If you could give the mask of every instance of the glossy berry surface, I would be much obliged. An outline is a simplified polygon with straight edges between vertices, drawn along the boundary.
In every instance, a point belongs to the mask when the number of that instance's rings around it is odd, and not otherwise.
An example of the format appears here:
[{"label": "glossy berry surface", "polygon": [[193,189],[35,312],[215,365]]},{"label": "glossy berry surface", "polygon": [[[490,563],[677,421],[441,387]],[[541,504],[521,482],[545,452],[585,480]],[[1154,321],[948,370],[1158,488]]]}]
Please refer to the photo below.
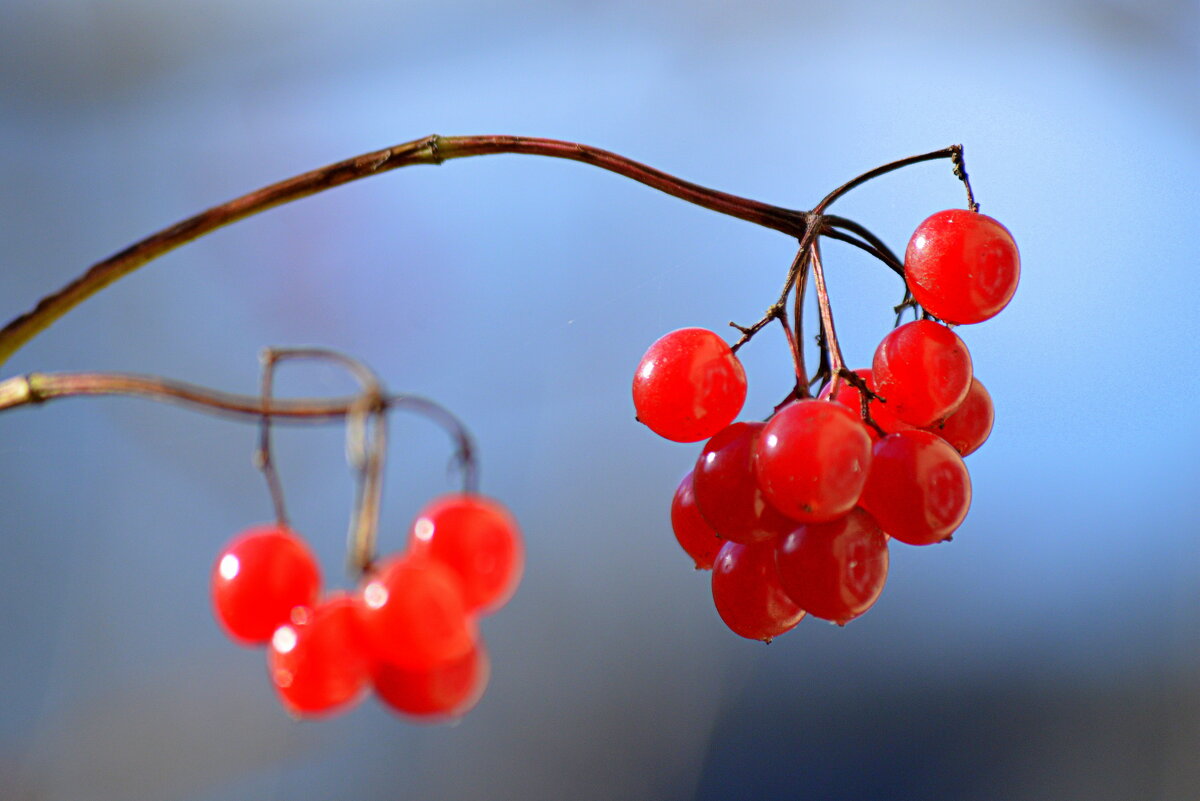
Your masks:
[{"label": "glossy berry surface", "polygon": [[875,352],[872,369],[876,392],[885,399],[895,415],[905,422],[920,428],[927,427],[952,414],[966,397],[972,377],[972,363],[968,350],[960,338],[947,327],[928,320],[917,320],[894,329],[881,342]]},{"label": "glossy berry surface", "polygon": [[[890,405],[873,398],[869,403],[868,410],[873,421],[888,434],[914,427],[898,418]],[[832,393],[832,400],[846,407],[857,416],[861,417],[861,390],[848,381],[843,380],[838,382],[836,391]],[[875,391],[873,372],[869,367],[852,371],[862,379],[870,391]],[[831,395],[832,381],[821,389],[817,399],[828,399]],[[874,442],[880,438],[879,432],[873,427],[867,426],[868,434]]]},{"label": "glossy berry surface", "polygon": [[1020,273],[1020,257],[1012,236],[1004,226],[991,217],[964,209],[953,209],[936,213],[921,223],[910,240],[905,255],[906,280],[916,301],[929,313],[951,324],[977,323],[994,316],[1008,304],[1016,290]]},{"label": "glossy berry surface", "polygon": [[696,442],[710,437],[735,420],[745,400],[747,388],[746,378],[742,365],[727,343],[711,330],[697,328],[685,328],[668,333],[652,344],[643,357],[635,373],[632,390],[638,420],[663,437],[676,442]]},{"label": "glossy berry surface", "polygon": [[768,641],[794,628],[806,613],[788,597],[780,584],[775,559],[774,543],[743,544],[730,542],[723,546],[714,565],[712,577],[712,591],[715,606],[720,617],[733,632],[748,639]]},{"label": "glossy berry surface", "polygon": [[292,610],[289,621],[274,631],[267,651],[269,675],[284,706],[293,714],[312,715],[330,712],[360,699],[369,679],[370,667],[361,636],[356,600],[341,593],[311,607],[299,606]]},{"label": "glossy berry surface", "polygon": [[870,475],[861,502],[884,531],[896,540],[913,545],[926,545],[940,542],[950,537],[966,516],[971,501],[971,485],[967,469],[958,452],[939,436],[926,431],[898,432],[882,439],[875,445]]},{"label": "glossy berry surface", "polygon": [[693,484],[693,475],[690,471],[680,483],[672,499],[671,512],[671,525],[678,543],[691,558],[697,570],[708,570],[712,568],[717,554],[724,541],[702,516],[696,506]]},{"label": "glossy berry surface", "polygon": [[430,557],[449,567],[460,581],[467,611],[494,612],[510,599],[517,587],[523,570],[524,556],[521,534],[512,515],[498,502],[476,494],[453,494],[436,499],[422,510],[413,524],[410,540],[410,552],[416,557]]},{"label": "glossy berry surface", "polygon": [[994,409],[991,397],[983,384],[973,377],[967,396],[957,410],[942,423],[936,424],[928,429],[944,439],[962,456],[966,456],[975,451],[986,441],[992,430],[994,421]]},{"label": "glossy berry surface", "polygon": [[374,688],[378,698],[385,704],[397,712],[429,722],[460,717],[470,711],[483,696],[490,676],[490,665],[483,643],[478,643],[467,655],[426,671],[413,671],[382,663],[377,666],[373,676]]},{"label": "glossy berry surface", "polygon": [[857,507],[847,515],[834,521],[802,525],[777,544],[776,557],[781,585],[790,598],[810,615],[837,623],[843,624],[861,615],[875,603],[885,584],[889,565],[887,537],[868,513]]},{"label": "glossy berry surface", "polygon": [[727,427],[712,437],[704,447],[693,471],[693,483],[697,508],[704,519],[723,539],[744,543],[758,542],[779,537],[794,528],[796,523],[779,512],[768,502],[757,481],[752,458],[754,445],[765,424],[740,422]]},{"label": "glossy berry surface", "polygon": [[807,399],[792,402],[779,411],[760,432],[754,451],[754,463],[757,480],[770,504],[789,518],[802,522],[819,522],[831,520],[848,513],[856,504],[865,484],[871,461],[871,440],[859,416],[840,404],[821,400]]},{"label": "glossy berry surface", "polygon": [[415,557],[409,553],[382,564],[368,579],[361,590],[360,616],[366,643],[375,659],[413,670],[426,670],[464,656],[474,647],[476,638],[475,619],[467,613],[460,582],[455,573],[448,567],[433,559]]},{"label": "glossy berry surface", "polygon": [[218,557],[211,576],[211,592],[215,617],[230,637],[244,644],[255,645],[265,644],[278,626],[286,622],[293,607],[313,605],[319,595],[320,575],[316,559],[306,544],[288,527],[270,524],[249,529],[229,543]]}]

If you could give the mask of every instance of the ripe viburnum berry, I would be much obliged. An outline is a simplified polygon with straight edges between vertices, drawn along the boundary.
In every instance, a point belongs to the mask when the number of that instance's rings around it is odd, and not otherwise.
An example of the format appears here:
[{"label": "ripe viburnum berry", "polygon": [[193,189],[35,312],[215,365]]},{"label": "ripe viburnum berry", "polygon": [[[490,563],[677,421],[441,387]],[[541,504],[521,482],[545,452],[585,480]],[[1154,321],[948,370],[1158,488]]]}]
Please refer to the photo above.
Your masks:
[{"label": "ripe viburnum berry", "polygon": [[754,449],[754,465],[758,483],[771,505],[788,517],[801,522],[821,522],[834,519],[847,513],[856,505],[863,489],[871,462],[871,440],[859,416],[840,404],[822,400],[806,399],[792,402],[775,414],[759,434]]},{"label": "ripe viburnum berry", "polygon": [[739,422],[731,425],[714,435],[706,444],[692,472],[697,509],[721,538],[735,542],[748,543],[777,538],[794,528],[796,524],[768,503],[757,481],[752,458],[756,440],[766,424],[755,422]]},{"label": "ripe viburnum berry", "polygon": [[316,559],[306,544],[289,528],[275,523],[249,528],[228,545],[218,556],[211,575],[211,592],[216,619],[231,638],[247,645],[265,645],[277,627],[286,621],[293,607],[315,603],[320,589],[320,574]]},{"label": "ripe viburnum berry", "polygon": [[632,390],[638,420],[662,437],[679,442],[694,442],[710,437],[731,423],[740,411],[745,400],[747,388],[743,367],[727,343],[711,330],[698,328],[685,328],[668,333],[652,344],[643,357],[635,373]]},{"label": "ripe viburnum berry", "polygon": [[424,721],[434,721],[460,717],[470,711],[482,697],[490,676],[490,665],[483,643],[479,642],[468,654],[446,663],[424,671],[407,670],[387,663],[379,663],[374,671],[373,682],[375,691],[380,700],[396,711]]},{"label": "ripe viburnum berry", "polygon": [[370,677],[370,664],[363,643],[356,599],[338,593],[313,606],[298,606],[292,610],[289,622],[277,628],[271,638],[268,654],[269,674],[281,701],[292,713],[309,715],[330,712],[360,699]]},{"label": "ripe viburnum berry", "polygon": [[360,612],[365,642],[374,659],[412,670],[427,670],[466,655],[476,643],[476,623],[466,610],[461,583],[452,569],[433,559],[416,557],[406,554],[384,563],[368,576],[360,591],[361,601]]},{"label": "ripe viburnum berry", "polygon": [[987,439],[991,432],[994,420],[994,409],[990,395],[982,383],[973,377],[967,396],[957,410],[941,423],[935,424],[927,429],[943,438],[957,450],[961,456],[966,456],[978,449]]},{"label": "ripe viburnum berry", "polygon": [[909,242],[905,257],[905,276],[915,300],[929,313],[951,324],[977,323],[992,317],[1006,306],[1015,292],[1019,280],[1020,260],[1016,244],[1008,230],[991,217],[964,209],[953,209],[935,213],[920,224]]},{"label": "ripe viburnum berry", "polygon": [[775,544],[771,542],[757,543],[748,545],[730,542],[723,546],[714,565],[712,579],[712,590],[715,606],[721,618],[733,632],[745,638],[768,641],[794,628],[806,613],[790,599],[780,584],[775,558]]},{"label": "ripe viburnum berry", "polygon": [[497,501],[475,494],[452,494],[436,499],[422,510],[413,524],[410,540],[410,551],[415,557],[426,556],[436,560],[452,569],[460,580],[467,611],[490,614],[504,605],[515,591],[523,571],[524,555],[520,531],[511,514]]},{"label": "ripe viburnum berry", "polygon": [[886,536],[872,517],[859,507],[847,515],[831,522],[804,524],[778,542],[776,548],[777,564],[781,585],[790,598],[810,615],[841,624],[858,617],[873,605],[882,591],[886,580],[889,562]]},{"label": "ripe viburnum berry", "polygon": [[972,377],[972,362],[966,347],[960,338],[947,327],[928,320],[917,320],[896,328],[883,338],[875,352],[872,369],[875,389],[900,419],[916,427],[927,427],[953,413],[966,397]]},{"label": "ripe viburnum berry", "polygon": [[875,444],[870,475],[860,503],[868,510],[885,532],[895,539],[911,545],[927,545],[943,541],[950,537],[966,516],[971,501],[971,485],[967,469],[958,452],[939,436],[928,431],[910,430],[888,435]]},{"label": "ripe viburnum berry", "polygon": [[690,471],[681,481],[672,500],[671,513],[672,528],[681,547],[694,561],[697,570],[710,570],[720,548],[725,542],[700,513],[696,505],[693,481],[693,475]]}]

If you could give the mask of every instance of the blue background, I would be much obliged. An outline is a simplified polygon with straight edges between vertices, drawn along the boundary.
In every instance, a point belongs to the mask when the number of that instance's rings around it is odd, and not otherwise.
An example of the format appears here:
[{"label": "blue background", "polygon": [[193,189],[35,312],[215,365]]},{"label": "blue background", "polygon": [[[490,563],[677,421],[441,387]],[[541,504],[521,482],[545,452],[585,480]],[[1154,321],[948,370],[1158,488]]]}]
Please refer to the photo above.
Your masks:
[{"label": "blue background", "polygon": [[[7,0],[0,5],[0,318],[11,318],[103,256],[181,217],[301,170],[427,134],[509,133],[572,139],[616,151],[702,184],[802,209],[851,176],[885,161],[962,141],[982,211],[1006,223],[1022,248],[1022,287],[1002,316],[962,331],[998,411],[994,436],[971,460],[975,504],[952,546],[892,549],[892,576],[877,607],[844,630],[809,620],[767,648],[729,634],[668,528],[669,498],[699,447],[668,444],[634,423],[628,382],[645,346],[671,328],[752,322],[773,301],[794,250],[787,237],[701,210],[585,165],[508,155],[406,169],[275,210],[172,253],[81,306],[4,365],[4,376],[37,370],[118,370],[160,374],[234,391],[256,391],[258,349],[267,344],[322,344],[360,356],[397,389],[436,397],[467,421],[481,445],[483,489],[511,506],[527,532],[528,572],[515,600],[483,626],[493,661],[492,683],[480,707],[457,726],[410,726],[370,702],[330,721],[294,723],[275,704],[259,653],[228,644],[209,616],[207,572],[224,541],[272,512],[251,460],[254,428],[133,399],[69,400],[0,415],[0,775],[4,799],[606,798],[1193,799],[1200,795],[1200,534],[1196,218],[1200,208],[1200,8],[1186,0],[976,3],[566,2],[90,2]],[[296,523],[316,547],[332,584],[344,587],[342,544],[352,491],[338,427],[281,431],[278,457]],[[836,206],[901,249],[918,221],[963,199],[946,163],[927,163],[873,182]],[[897,280],[858,252],[831,242],[824,253],[847,359],[862,366],[890,325]],[[428,424],[396,417],[381,544],[394,550],[423,501],[452,487],[445,436]],[[751,386],[746,416],[763,417],[788,388],[788,355],[776,331],[743,349]],[[339,394],[350,387],[333,369],[290,367],[279,386],[287,394]]]}]

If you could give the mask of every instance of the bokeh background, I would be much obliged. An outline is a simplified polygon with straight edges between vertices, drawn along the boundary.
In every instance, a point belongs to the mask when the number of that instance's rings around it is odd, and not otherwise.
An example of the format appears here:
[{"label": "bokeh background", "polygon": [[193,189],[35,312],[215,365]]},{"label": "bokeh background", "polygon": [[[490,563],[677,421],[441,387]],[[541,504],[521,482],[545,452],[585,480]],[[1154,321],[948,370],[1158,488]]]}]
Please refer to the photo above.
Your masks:
[{"label": "bokeh background", "polygon": [[[676,547],[666,518],[671,494],[699,447],[665,443],[634,422],[627,386],[643,348],[668,329],[754,321],[778,292],[794,243],[580,164],[509,155],[401,170],[272,211],[169,255],[81,306],[2,367],[4,376],[35,370],[118,370],[158,374],[253,393],[261,346],[310,343],[343,349],[374,365],[393,388],[434,396],[466,420],[481,445],[483,488],[512,507],[527,532],[527,577],[512,604],[484,624],[494,672],[483,703],[458,726],[412,726],[370,702],[332,720],[294,723],[275,704],[259,653],[230,645],[210,618],[206,580],[215,553],[236,531],[271,515],[266,489],[250,464],[254,427],[131,399],[69,400],[0,415],[0,797],[6,799],[732,799],[1193,799],[1200,796],[1200,535],[1196,219],[1200,209],[1200,7],[1192,0],[1017,0],[1005,3],[509,2],[202,0],[5,0],[0,6],[0,317],[11,318],[109,252],[190,213],[299,171],[426,134],[513,133],[570,139],[608,148],[711,187],[802,208],[860,170],[961,141],[983,210],[1007,224],[1023,249],[1023,285],[1005,314],[963,332],[999,416],[991,441],[971,459],[975,505],[952,545],[893,549],[890,582],[876,608],[844,630],[810,620],[768,647],[730,635],[713,611],[707,581]],[[339,427],[281,431],[278,457],[296,522],[314,544],[333,586],[350,586],[340,565],[352,488]],[[443,433],[419,420],[395,418],[382,545],[399,549],[410,518],[428,497],[456,486]],[[928,163],[876,181],[837,205],[901,248],[920,219],[963,199],[946,163]],[[896,279],[859,253],[833,243],[825,249],[835,309],[849,360],[864,365],[891,321]],[[775,330],[743,349],[752,388],[745,415],[763,417],[788,388],[788,356]],[[285,394],[338,394],[350,385],[332,369],[294,366],[280,377]]]}]

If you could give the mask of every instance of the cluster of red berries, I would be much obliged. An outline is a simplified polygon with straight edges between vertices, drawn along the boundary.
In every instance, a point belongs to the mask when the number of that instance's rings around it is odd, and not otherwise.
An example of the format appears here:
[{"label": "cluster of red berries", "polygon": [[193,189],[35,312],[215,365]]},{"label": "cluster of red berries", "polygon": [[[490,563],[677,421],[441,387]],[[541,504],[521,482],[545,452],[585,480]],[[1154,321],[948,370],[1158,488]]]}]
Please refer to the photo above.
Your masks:
[{"label": "cluster of red berries", "polygon": [[312,552],[299,536],[286,526],[270,524],[246,530],[221,552],[213,569],[211,587],[216,618],[230,637],[243,645],[266,646],[269,675],[283,705],[294,715],[316,715],[343,709],[362,698],[369,686],[389,708],[419,719],[435,719],[462,716],[478,702],[488,682],[489,664],[475,618],[499,609],[514,593],[523,569],[523,548],[517,524],[502,505],[483,496],[465,493],[444,496],[427,505],[412,524],[407,551],[381,562],[366,573],[355,593],[334,592],[322,596],[320,572]]},{"label": "cluster of red berries", "polygon": [[967,347],[947,324],[976,323],[994,316],[1010,301],[1019,279],[1019,255],[1011,235],[1000,223],[975,211],[951,210],[933,215],[920,225],[907,247],[904,270],[908,291],[925,312],[923,318],[897,327],[878,345],[871,368],[832,375],[817,398],[793,397],[764,422],[734,422],[746,398],[746,375],[735,353],[717,334],[701,328],[682,329],[663,336],[648,349],[633,379],[633,397],[639,420],[667,439],[684,443],[708,439],[694,467],[675,492],[671,517],[676,538],[700,569],[711,569],[714,606],[731,630],[747,638],[769,640],[793,628],[805,614],[843,624],[865,612],[880,595],[888,572],[888,539],[921,546],[948,540],[966,516],[972,492],[963,457],[977,449],[992,431],[993,411],[990,395],[975,377]]}]

